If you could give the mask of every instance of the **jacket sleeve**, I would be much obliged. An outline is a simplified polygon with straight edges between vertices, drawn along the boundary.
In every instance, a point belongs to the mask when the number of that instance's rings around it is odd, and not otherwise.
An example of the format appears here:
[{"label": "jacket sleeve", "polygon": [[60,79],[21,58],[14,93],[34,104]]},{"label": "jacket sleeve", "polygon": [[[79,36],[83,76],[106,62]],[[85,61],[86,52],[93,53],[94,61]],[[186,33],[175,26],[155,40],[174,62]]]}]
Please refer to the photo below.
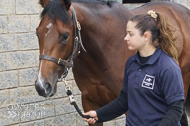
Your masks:
[{"label": "jacket sleeve", "polygon": [[128,104],[127,93],[126,93],[122,91],[121,90],[120,94],[115,100],[99,109],[96,110],[98,118],[98,122],[100,122],[98,123],[108,121],[113,119],[121,115],[127,111],[128,109]]},{"label": "jacket sleeve", "polygon": [[170,104],[169,107],[169,108],[166,114],[163,118],[161,122],[160,122],[158,126],[177,126],[177,125],[181,118],[183,113],[183,102],[181,99],[180,101],[176,101],[176,102]]}]

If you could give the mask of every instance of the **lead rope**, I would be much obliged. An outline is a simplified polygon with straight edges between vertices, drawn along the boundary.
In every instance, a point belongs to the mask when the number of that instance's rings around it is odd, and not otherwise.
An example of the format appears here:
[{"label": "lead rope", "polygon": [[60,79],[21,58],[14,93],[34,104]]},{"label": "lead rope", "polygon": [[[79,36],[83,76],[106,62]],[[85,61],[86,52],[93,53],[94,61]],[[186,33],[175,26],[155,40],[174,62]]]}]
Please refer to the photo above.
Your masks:
[{"label": "lead rope", "polygon": [[[72,105],[74,105],[75,109],[76,109],[80,116],[87,119],[91,118],[93,117],[83,115],[81,111],[76,103],[72,94],[72,92],[66,81],[65,77],[63,81],[65,85],[65,87],[66,93],[69,98],[71,106]],[[95,125],[95,126],[99,126],[98,122],[96,120]]]}]

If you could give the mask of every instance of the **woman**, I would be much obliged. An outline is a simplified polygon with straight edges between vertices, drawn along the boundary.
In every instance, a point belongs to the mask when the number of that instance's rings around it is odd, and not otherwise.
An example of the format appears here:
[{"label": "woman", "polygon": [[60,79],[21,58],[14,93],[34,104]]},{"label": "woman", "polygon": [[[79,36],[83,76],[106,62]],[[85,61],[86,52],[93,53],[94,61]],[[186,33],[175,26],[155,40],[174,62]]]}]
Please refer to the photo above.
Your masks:
[{"label": "woman", "polygon": [[124,38],[127,42],[129,50],[137,50],[137,53],[128,59],[126,63],[122,89],[118,98],[117,98],[109,104],[95,111],[90,111],[83,114],[93,117],[89,119],[82,118],[88,123],[93,124],[97,121],[100,122],[104,122],[110,120],[119,116],[128,111],[126,119],[126,126],[180,126],[180,121],[183,111],[184,90],[182,77],[180,69],[178,65],[178,57],[177,50],[175,46],[175,40],[176,40],[174,36],[176,29],[171,26],[163,16],[151,10],[147,12],[149,14],[137,15],[130,19],[127,25],[127,34],[125,38]]}]

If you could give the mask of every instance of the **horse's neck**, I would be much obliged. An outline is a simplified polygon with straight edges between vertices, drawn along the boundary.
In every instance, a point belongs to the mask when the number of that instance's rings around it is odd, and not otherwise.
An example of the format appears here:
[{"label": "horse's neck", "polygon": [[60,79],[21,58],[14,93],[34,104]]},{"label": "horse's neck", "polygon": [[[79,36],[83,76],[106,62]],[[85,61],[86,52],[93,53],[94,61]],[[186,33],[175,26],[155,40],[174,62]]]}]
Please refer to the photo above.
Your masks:
[{"label": "horse's neck", "polygon": [[[117,48],[123,48],[121,44],[118,43],[122,42],[126,34],[126,27],[127,21],[132,14],[124,7],[118,4],[113,5],[113,7],[111,8],[105,5],[94,5],[93,8],[90,7],[85,4],[81,4],[75,3],[73,5],[76,10],[77,17],[79,22],[80,22],[82,30],[81,31],[82,39],[84,46],[87,50],[87,53],[93,58],[103,59],[104,61],[108,58],[106,53],[111,53],[112,50],[109,47],[113,46],[113,44],[117,46]],[[116,40],[114,42],[113,38],[114,39]]]},{"label": "horse's neck", "polygon": [[[132,14],[126,10],[126,8],[116,4],[113,9],[108,7],[96,9],[94,8],[90,9],[85,6],[74,6],[77,16],[78,20],[81,25],[81,35],[84,48],[88,51],[86,52],[80,47],[81,53],[74,59],[74,66],[73,71],[76,81],[81,82],[81,84],[87,83],[91,83],[95,85],[98,84],[103,84],[109,86],[112,91],[115,91],[115,95],[120,90],[122,78],[123,76],[122,72],[123,72],[126,60],[133,54],[127,50],[127,43],[123,40],[126,35],[126,25],[128,20]],[[77,78],[90,78],[90,80],[96,80],[89,82],[83,82]],[[118,86],[114,86],[115,83]]]},{"label": "horse's neck", "polygon": [[[74,4],[74,9],[75,7],[77,17],[79,22],[80,22],[81,26],[81,34],[82,40],[84,47],[87,51],[86,53],[82,53],[84,54],[91,55],[91,58],[99,57],[99,58],[103,57],[102,47],[104,46],[102,42],[103,38],[104,40],[105,30],[108,27],[104,27],[106,23],[106,21],[104,18],[107,16],[105,15],[104,15],[100,9],[98,11],[98,7],[95,11],[95,9],[97,5],[94,5],[94,8],[90,8],[84,4]],[[99,16],[95,15],[98,14],[99,14]],[[102,35],[104,36],[99,36]],[[80,49],[82,50],[82,48]],[[82,52],[84,51],[80,51]],[[93,12],[94,11],[96,12]]]}]

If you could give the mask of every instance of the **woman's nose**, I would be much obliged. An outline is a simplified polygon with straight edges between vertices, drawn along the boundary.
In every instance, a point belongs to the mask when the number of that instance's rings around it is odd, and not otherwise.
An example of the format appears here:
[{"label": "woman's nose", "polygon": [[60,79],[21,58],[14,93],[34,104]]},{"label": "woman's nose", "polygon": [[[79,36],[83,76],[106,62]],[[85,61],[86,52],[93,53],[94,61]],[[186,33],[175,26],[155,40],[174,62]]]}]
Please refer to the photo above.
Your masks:
[{"label": "woman's nose", "polygon": [[129,34],[127,34],[124,39],[124,40],[128,41],[129,40],[128,35]]}]

